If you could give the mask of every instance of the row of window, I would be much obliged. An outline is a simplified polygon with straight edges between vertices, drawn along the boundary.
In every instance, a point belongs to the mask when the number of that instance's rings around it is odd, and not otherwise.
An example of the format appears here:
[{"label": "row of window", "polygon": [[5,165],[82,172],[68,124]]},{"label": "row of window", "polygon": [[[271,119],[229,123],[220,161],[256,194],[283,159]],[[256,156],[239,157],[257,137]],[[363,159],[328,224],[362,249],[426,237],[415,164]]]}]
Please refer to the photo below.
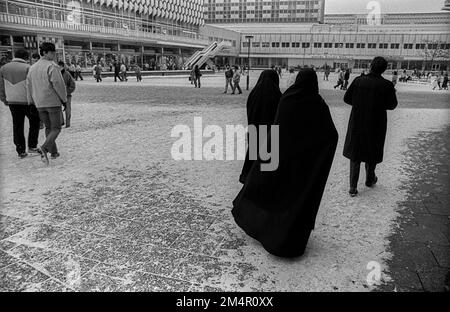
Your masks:
[{"label": "row of window", "polygon": [[[356,47],[358,49],[365,49],[367,45],[367,49],[400,49],[401,44],[397,43],[368,43],[366,46],[366,43],[328,43],[314,42],[313,45],[314,48],[322,48],[322,46],[325,48],[341,48],[352,49]],[[251,47],[258,48],[262,47],[265,48],[280,48],[278,47],[287,48],[308,48],[312,45],[308,42],[280,42],[253,42]],[[403,49],[413,49],[415,45],[415,49],[428,49],[432,50],[441,49],[450,49],[450,44],[446,43],[438,44],[413,44],[407,43],[403,45]],[[248,42],[243,42],[243,46],[244,48],[248,47]]]}]

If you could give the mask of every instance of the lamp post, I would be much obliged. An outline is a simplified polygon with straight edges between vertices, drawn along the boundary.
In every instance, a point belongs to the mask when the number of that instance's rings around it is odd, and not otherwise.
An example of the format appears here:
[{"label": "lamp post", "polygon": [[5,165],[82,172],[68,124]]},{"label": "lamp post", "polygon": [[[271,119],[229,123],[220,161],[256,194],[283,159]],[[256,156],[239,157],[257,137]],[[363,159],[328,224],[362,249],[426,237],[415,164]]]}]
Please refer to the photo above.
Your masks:
[{"label": "lamp post", "polygon": [[249,90],[250,78],[250,53],[251,39],[252,39],[255,37],[251,35],[248,35],[244,37],[248,40],[248,66],[247,79],[247,83],[246,90]]}]

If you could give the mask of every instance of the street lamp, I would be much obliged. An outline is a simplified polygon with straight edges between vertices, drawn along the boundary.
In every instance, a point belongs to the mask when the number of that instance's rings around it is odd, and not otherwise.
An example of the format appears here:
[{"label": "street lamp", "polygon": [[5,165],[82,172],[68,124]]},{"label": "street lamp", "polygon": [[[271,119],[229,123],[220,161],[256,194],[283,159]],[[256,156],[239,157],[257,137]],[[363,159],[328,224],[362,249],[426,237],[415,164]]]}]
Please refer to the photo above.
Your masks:
[{"label": "street lamp", "polygon": [[246,90],[249,90],[250,78],[250,51],[251,39],[252,39],[255,37],[251,35],[246,35],[245,37],[248,41],[248,66],[247,81],[247,85]]}]

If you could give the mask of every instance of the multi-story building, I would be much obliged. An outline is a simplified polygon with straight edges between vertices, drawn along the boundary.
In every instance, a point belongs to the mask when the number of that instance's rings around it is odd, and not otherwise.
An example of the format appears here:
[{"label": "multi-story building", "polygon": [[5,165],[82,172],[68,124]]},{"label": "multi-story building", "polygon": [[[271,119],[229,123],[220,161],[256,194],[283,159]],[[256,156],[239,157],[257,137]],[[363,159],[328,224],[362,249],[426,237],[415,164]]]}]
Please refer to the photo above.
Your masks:
[{"label": "multi-story building", "polygon": [[[392,13],[390,14],[381,14],[379,22],[383,25],[404,25],[427,24],[431,25],[442,24],[450,24],[450,15],[443,13]],[[367,15],[359,14],[326,14],[324,18],[324,23],[334,25],[368,25],[368,20]]]},{"label": "multi-story building", "polygon": [[205,18],[206,22],[211,24],[218,23],[222,24],[225,23],[319,23],[323,22],[325,4],[325,0],[291,0],[287,1],[283,0],[205,0]]},{"label": "multi-story building", "polygon": [[[7,0],[0,0],[0,52],[4,61],[9,60],[14,49],[25,48],[37,53],[38,44],[43,41],[52,41],[56,43],[59,58],[78,63],[85,67],[90,67],[98,61],[106,65],[111,64],[114,59],[127,63],[148,64],[153,68],[179,68],[188,57],[210,44],[209,30],[215,34],[214,39],[229,41],[237,54],[239,35],[233,32],[204,25],[204,0]],[[220,33],[227,34],[229,37],[221,37]]]},{"label": "multi-story building", "polygon": [[[266,68],[272,65],[283,66],[301,66],[305,65],[321,67],[325,64],[335,67],[346,66],[353,68],[367,68],[374,56],[383,56],[387,58],[391,69],[405,68],[409,69],[446,70],[450,69],[450,12],[432,14],[402,14],[388,15],[380,25],[369,25],[365,22],[360,21],[360,17],[353,15],[343,15],[342,20],[335,16],[325,17],[325,21],[331,24],[281,24],[274,25],[262,24],[227,24],[217,25],[239,32],[241,36],[241,51],[239,59],[240,64],[247,64],[247,58],[249,50],[251,54],[251,66]],[[246,36],[253,36],[249,44]]]}]

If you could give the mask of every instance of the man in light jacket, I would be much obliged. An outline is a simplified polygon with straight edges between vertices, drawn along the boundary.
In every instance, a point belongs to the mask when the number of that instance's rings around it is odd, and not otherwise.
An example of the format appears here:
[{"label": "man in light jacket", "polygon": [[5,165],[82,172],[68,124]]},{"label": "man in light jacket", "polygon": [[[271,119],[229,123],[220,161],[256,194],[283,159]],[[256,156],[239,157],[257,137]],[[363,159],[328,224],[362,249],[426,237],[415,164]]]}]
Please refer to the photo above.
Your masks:
[{"label": "man in light jacket", "polygon": [[29,119],[28,150],[31,153],[37,153],[37,148],[40,125],[40,121],[38,112],[35,106],[28,104],[26,84],[27,75],[30,67],[27,63],[28,53],[26,50],[20,49],[15,52],[15,58],[9,63],[3,66],[0,70],[0,99],[5,105],[9,106],[12,115],[13,123],[13,133],[14,143],[19,157],[24,158],[28,156],[26,152],[26,143],[24,133],[24,127],[25,117]]},{"label": "man in light jacket", "polygon": [[28,94],[28,101],[35,103],[41,119],[45,125],[46,141],[38,150],[44,163],[49,164],[48,153],[50,153],[53,160],[60,156],[57,149],[56,140],[61,131],[62,121],[62,106],[66,106],[67,98],[66,86],[59,67],[54,62],[56,53],[55,44],[48,42],[43,42],[40,47],[41,59],[30,68],[27,78]]}]

